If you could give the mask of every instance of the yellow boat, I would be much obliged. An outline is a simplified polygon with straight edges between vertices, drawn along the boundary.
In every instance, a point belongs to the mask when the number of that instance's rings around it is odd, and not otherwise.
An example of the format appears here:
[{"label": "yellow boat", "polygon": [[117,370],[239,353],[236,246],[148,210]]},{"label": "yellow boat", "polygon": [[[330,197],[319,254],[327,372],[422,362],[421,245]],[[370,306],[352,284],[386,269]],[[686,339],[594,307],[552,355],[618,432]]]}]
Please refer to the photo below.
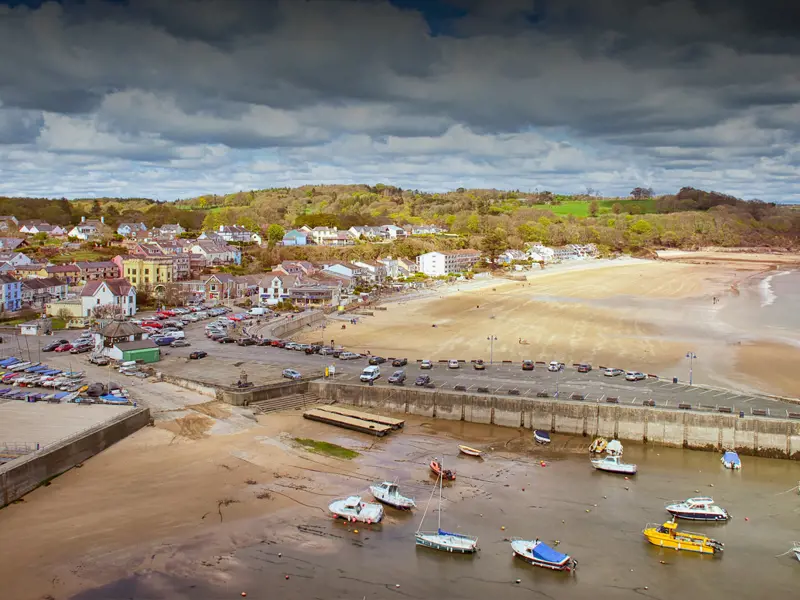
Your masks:
[{"label": "yellow boat", "polygon": [[607,444],[607,440],[604,438],[596,438],[592,443],[589,448],[590,453],[602,453],[606,448]]},{"label": "yellow boat", "polygon": [[643,534],[650,543],[659,547],[696,552],[707,554],[715,554],[723,552],[724,544],[700,534],[677,531],[677,525],[674,519],[660,525],[650,524],[643,530]]}]

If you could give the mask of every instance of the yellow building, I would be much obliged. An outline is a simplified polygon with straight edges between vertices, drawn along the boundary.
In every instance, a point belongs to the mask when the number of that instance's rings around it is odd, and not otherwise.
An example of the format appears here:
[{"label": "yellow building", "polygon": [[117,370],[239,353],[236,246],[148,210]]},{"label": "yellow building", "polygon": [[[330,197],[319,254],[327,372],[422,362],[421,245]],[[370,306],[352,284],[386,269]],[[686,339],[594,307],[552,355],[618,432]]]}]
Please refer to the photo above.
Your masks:
[{"label": "yellow building", "polygon": [[174,262],[172,257],[153,257],[125,256],[120,258],[122,263],[121,267],[122,271],[122,276],[126,279],[133,285],[139,287],[147,285],[152,286],[154,289],[165,284],[173,282],[175,278],[174,267]]}]

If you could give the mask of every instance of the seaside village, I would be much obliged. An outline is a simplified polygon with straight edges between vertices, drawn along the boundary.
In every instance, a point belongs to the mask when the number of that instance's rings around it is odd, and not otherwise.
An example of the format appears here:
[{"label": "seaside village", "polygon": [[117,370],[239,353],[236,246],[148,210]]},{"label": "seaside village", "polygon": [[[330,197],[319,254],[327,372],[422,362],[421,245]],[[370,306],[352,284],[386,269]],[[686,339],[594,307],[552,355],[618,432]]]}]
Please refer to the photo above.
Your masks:
[{"label": "seaside village", "polygon": [[[63,328],[82,328],[106,321],[131,319],[141,310],[196,304],[270,308],[278,311],[312,307],[333,311],[368,302],[377,295],[420,288],[447,280],[472,277],[474,268],[491,266],[508,271],[527,269],[534,265],[595,257],[598,251],[593,245],[550,248],[537,244],[528,245],[527,251],[509,249],[496,256],[495,265],[486,265],[481,252],[471,249],[424,253],[412,260],[388,256],[372,261],[333,261],[312,263],[304,260],[285,261],[260,274],[232,275],[241,262],[243,250],[267,244],[261,234],[239,226],[223,226],[191,236],[178,223],[149,229],[142,223],[120,223],[114,230],[101,219],[94,220],[83,217],[76,225],[63,227],[40,221],[19,222],[14,216],[0,216],[0,283],[3,326],[15,326],[20,334],[39,335]],[[449,235],[440,227],[383,225],[340,230],[330,227],[304,227],[287,231],[279,243],[284,246],[349,246],[366,242],[381,243],[413,236]],[[107,260],[61,261],[94,245],[120,250]],[[44,243],[58,250],[51,260],[39,260],[37,251]]]}]

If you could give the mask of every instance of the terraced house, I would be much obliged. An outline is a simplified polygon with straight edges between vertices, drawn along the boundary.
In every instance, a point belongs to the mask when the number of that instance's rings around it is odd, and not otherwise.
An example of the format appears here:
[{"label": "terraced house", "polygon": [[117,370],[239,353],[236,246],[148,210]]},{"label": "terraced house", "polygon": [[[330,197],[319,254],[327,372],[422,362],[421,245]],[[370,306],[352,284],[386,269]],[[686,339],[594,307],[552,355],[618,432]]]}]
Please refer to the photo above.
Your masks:
[{"label": "terraced house", "polygon": [[0,300],[2,303],[2,310],[5,312],[14,312],[20,310],[22,306],[22,282],[14,278],[7,275],[0,275]]}]

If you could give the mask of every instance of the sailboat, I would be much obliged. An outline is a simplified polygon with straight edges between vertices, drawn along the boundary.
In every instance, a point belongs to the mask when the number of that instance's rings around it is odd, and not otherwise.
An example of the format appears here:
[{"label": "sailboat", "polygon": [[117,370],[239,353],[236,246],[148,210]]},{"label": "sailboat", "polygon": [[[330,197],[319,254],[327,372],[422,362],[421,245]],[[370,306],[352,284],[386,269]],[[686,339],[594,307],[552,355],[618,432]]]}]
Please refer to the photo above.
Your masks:
[{"label": "sailboat", "polygon": [[478,538],[473,536],[448,532],[441,529],[442,475],[440,472],[436,484],[439,489],[438,525],[436,532],[426,532],[421,530],[436,488],[434,487],[430,497],[418,529],[415,534],[416,545],[422,546],[445,552],[467,554],[475,553],[478,549],[477,544]]}]

